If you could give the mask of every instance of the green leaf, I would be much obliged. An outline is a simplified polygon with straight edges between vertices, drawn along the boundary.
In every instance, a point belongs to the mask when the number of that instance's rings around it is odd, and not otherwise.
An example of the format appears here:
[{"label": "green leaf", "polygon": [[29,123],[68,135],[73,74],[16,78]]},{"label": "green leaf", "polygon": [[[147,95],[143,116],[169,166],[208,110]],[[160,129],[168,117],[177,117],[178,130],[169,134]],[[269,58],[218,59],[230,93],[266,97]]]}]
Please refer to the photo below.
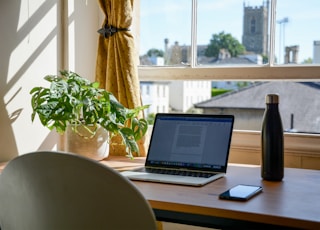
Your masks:
[{"label": "green leaf", "polygon": [[133,119],[132,122],[132,129],[134,132],[134,136],[135,140],[139,140],[144,136],[148,129],[148,124],[147,120],[143,119],[137,120],[138,119]]},{"label": "green leaf", "polygon": [[138,146],[136,142],[146,133],[148,126],[147,121],[143,119],[138,119],[140,112],[150,106],[142,106],[132,109],[128,109],[120,103],[112,93],[100,88],[98,82],[91,82],[87,79],[80,76],[76,73],[65,70],[61,70],[59,75],[48,75],[43,78],[51,84],[48,88],[37,86],[30,90],[32,111],[31,120],[34,121],[37,115],[42,125],[51,130],[55,129],[59,133],[63,133],[69,124],[100,125],[110,132],[111,135],[120,134],[128,154],[132,156],[133,152],[139,152]]},{"label": "green leaf", "polygon": [[131,153],[135,152],[139,154],[139,149],[137,144],[134,138],[134,134],[132,130],[128,128],[125,127],[125,128],[120,129],[119,132],[122,137],[124,144],[129,148]]}]

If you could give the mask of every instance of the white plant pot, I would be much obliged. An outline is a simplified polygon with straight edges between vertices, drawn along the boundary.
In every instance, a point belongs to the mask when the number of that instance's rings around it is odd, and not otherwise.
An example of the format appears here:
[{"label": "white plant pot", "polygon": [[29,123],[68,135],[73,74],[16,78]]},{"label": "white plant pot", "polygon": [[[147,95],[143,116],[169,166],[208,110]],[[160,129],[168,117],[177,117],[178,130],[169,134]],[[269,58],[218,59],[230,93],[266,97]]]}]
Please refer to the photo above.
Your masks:
[{"label": "white plant pot", "polygon": [[77,154],[96,160],[101,160],[108,157],[109,153],[108,133],[103,127],[99,127],[95,135],[90,134],[82,125],[77,126],[77,132],[74,131],[74,126],[69,125],[66,130],[65,135],[65,143],[64,147],[65,151]]}]

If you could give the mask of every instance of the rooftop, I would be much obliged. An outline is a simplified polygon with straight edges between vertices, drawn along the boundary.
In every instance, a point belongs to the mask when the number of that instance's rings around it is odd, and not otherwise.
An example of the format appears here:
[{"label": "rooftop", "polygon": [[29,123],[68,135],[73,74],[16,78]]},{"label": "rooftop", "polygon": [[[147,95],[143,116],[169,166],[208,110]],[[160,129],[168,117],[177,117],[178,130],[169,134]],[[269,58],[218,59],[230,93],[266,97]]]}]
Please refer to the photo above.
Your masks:
[{"label": "rooftop", "polygon": [[195,104],[195,107],[204,109],[209,108],[223,108],[246,109],[265,109],[265,95],[272,93],[278,93],[280,98],[279,107],[282,118],[283,123],[287,123],[293,113],[294,117],[294,128],[302,132],[316,132],[320,133],[320,83],[306,82],[287,82],[274,81],[270,82],[260,82],[239,90],[217,96],[203,102]]}]

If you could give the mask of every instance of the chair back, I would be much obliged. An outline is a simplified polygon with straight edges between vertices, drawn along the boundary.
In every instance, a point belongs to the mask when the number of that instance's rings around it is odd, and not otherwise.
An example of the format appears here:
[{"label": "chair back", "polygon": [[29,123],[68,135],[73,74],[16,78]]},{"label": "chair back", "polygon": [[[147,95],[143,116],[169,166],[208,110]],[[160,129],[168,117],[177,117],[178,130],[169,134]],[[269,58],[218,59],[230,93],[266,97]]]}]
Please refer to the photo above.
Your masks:
[{"label": "chair back", "polygon": [[35,152],[19,156],[9,162],[0,176],[0,229],[5,230],[15,229],[24,230],[51,230],[108,229],[144,229],[148,230],[157,229],[154,214],[149,204],[143,196],[137,189],[134,184],[114,170],[97,162],[81,156],[66,153],[50,152]]}]

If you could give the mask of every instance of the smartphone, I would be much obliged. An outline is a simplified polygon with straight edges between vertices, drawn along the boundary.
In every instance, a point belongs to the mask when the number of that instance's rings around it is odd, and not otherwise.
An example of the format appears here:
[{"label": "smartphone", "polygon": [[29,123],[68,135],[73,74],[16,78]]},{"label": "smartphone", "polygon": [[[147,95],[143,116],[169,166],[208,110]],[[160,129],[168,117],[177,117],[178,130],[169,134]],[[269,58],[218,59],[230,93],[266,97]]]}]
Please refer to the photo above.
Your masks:
[{"label": "smartphone", "polygon": [[261,186],[251,185],[247,185],[239,184],[241,185],[237,185],[222,193],[219,196],[220,199],[233,200],[244,201],[248,200],[254,196],[259,193],[263,190]]}]

